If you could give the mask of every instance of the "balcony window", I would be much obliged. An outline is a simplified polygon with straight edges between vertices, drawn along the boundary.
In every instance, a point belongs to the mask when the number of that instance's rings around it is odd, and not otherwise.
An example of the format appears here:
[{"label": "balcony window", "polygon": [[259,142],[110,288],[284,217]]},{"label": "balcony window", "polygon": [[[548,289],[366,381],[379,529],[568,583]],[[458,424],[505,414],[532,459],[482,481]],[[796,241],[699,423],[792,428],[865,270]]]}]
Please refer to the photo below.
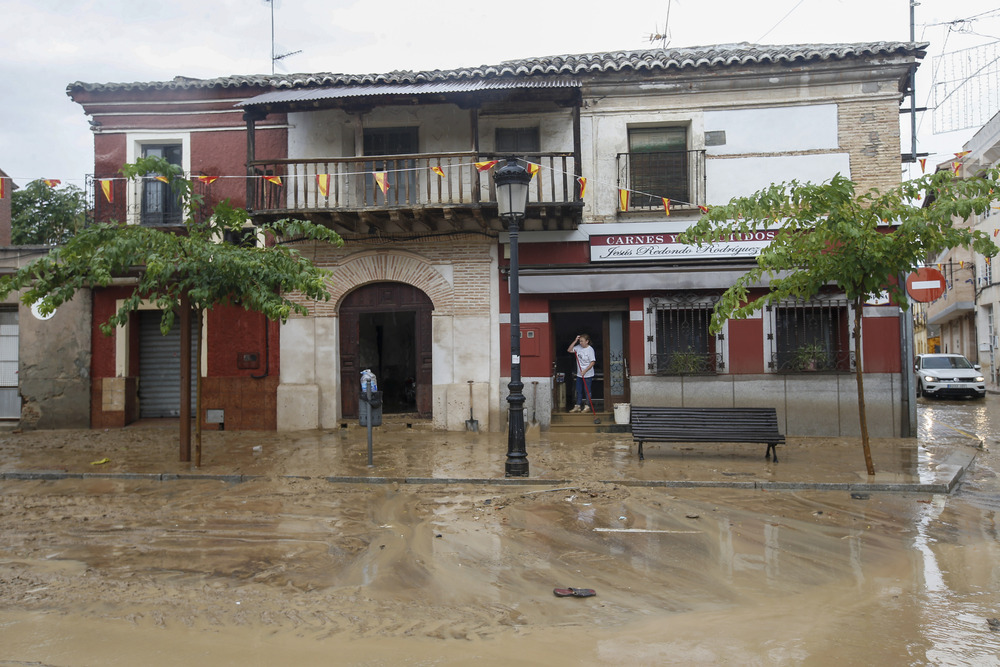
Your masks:
[{"label": "balcony window", "polygon": [[[400,156],[413,155],[419,153],[418,127],[402,127],[400,128],[366,128],[363,134],[364,156],[386,156],[386,159],[370,161],[365,164],[366,171],[364,200],[367,205],[381,205],[398,206],[412,204],[418,201],[416,162],[413,158],[392,158],[388,156]],[[385,171],[387,188],[384,194],[377,184],[373,172]]]},{"label": "balcony window", "polygon": [[[170,184],[150,178],[144,178],[142,184],[140,218],[140,225],[149,226],[178,225],[182,222],[183,208],[182,203],[178,195],[173,192]],[[149,144],[142,147],[142,157],[159,157],[163,158],[173,165],[182,165],[182,159],[183,149],[181,144]]]},{"label": "balcony window", "polygon": [[631,197],[631,207],[662,207],[662,197],[677,202],[691,202],[689,155],[687,147],[687,129],[683,127],[662,127],[658,128],[634,128],[629,131],[629,170]]},{"label": "balcony window", "polygon": [[496,128],[496,153],[503,155],[511,155],[522,156],[540,152],[539,127],[526,127],[522,128]]},{"label": "balcony window", "polygon": [[650,356],[649,372],[658,375],[677,375],[714,374],[724,367],[716,348],[716,341],[709,328],[716,296],[692,295],[675,295],[671,300],[662,300],[655,297],[651,298],[647,311],[651,331],[653,352]]},{"label": "balcony window", "polygon": [[849,308],[846,300],[838,299],[795,301],[784,302],[774,309],[774,331],[771,337],[772,347],[771,368],[777,372],[792,373],[818,371],[837,372],[850,372],[853,368],[853,359],[850,348]]}]

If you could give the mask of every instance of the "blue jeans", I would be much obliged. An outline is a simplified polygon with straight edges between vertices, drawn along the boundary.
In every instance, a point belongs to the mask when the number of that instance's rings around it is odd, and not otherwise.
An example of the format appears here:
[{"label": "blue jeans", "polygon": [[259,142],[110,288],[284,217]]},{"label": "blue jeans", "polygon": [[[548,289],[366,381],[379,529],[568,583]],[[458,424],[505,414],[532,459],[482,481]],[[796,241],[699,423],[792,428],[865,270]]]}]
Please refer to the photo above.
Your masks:
[{"label": "blue jeans", "polygon": [[[592,393],[593,376],[582,378],[578,375],[576,378],[576,404],[582,406],[584,403]],[[586,392],[584,389],[584,382],[586,382]]]}]

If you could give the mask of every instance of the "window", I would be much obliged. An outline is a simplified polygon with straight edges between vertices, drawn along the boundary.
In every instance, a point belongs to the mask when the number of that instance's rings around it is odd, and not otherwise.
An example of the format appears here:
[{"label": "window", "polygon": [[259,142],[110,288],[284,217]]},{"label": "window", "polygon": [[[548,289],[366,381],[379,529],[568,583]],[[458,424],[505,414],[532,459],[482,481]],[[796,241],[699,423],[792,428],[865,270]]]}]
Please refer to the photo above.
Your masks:
[{"label": "window", "polygon": [[693,203],[691,194],[687,144],[687,129],[683,127],[661,127],[657,128],[634,128],[629,130],[628,179],[627,188],[632,191],[629,208],[661,208],[663,197],[679,203]]},{"label": "window", "polygon": [[539,128],[535,127],[525,128],[496,128],[496,151],[501,154],[522,156],[528,154],[540,152]]},{"label": "window", "polygon": [[[141,211],[140,224],[145,226],[178,225],[182,223],[182,204],[178,195],[173,192],[169,184],[151,178],[147,178],[142,180]],[[166,159],[170,164],[182,166],[182,146],[178,144],[152,144],[142,146],[142,157],[160,157]]]},{"label": "window", "polygon": [[716,352],[715,337],[708,331],[716,296],[692,295],[674,295],[669,301],[651,297],[647,311],[651,321],[653,350],[650,355],[649,372],[659,375],[713,374],[724,367],[720,357]]},{"label": "window", "polygon": [[779,372],[797,372],[820,371],[847,372],[853,370],[854,360],[850,350],[848,306],[847,301],[842,299],[784,302],[774,309],[774,330],[769,337],[772,343],[772,355],[771,368]]},{"label": "window", "polygon": [[[365,205],[404,205],[417,203],[416,163],[414,159],[389,159],[366,162],[365,191]],[[363,132],[363,148],[365,156],[390,156],[411,155],[419,152],[418,127],[401,127],[399,128],[365,128]],[[386,191],[383,195],[381,187],[377,185],[372,172],[386,171]]]}]

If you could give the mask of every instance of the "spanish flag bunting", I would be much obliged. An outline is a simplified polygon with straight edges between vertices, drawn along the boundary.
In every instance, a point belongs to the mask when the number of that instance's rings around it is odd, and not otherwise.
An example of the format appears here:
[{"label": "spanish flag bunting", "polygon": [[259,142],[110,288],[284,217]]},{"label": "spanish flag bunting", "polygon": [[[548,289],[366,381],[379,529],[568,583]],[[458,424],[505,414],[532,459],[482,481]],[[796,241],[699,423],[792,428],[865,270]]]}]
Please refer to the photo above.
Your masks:
[{"label": "spanish flag bunting", "polygon": [[155,180],[168,184],[169,184],[169,178],[165,176],[159,175],[154,177]]},{"label": "spanish flag bunting", "polygon": [[389,187],[387,180],[387,172],[383,171],[373,172],[374,177],[377,184],[382,193],[386,194]]},{"label": "spanish flag bunting", "polygon": [[218,176],[199,175],[197,178],[198,181],[209,185],[215,182],[218,178]]},{"label": "spanish flag bunting", "polygon": [[957,158],[961,158],[967,155],[972,151],[963,151],[954,153],[955,157]]},{"label": "spanish flag bunting", "polygon": [[443,178],[445,175],[443,169],[439,166],[433,166],[432,168],[431,166],[431,171],[438,175],[438,176]]},{"label": "spanish flag bunting", "polygon": [[664,207],[665,213],[668,217],[670,214],[670,199],[668,198],[662,198],[663,205]]},{"label": "spanish flag bunting", "polygon": [[488,171],[499,162],[497,160],[488,161],[476,162],[475,165],[478,171],[483,172]]},{"label": "spanish flag bunting", "polygon": [[263,176],[264,180],[275,185],[281,186],[282,184],[281,177],[272,175],[268,176]]},{"label": "spanish flag bunting", "polygon": [[114,199],[113,192],[113,181],[110,179],[102,179],[98,182],[100,182],[101,189],[108,203],[113,203]]},{"label": "spanish flag bunting", "polygon": [[958,175],[961,167],[961,163],[959,162],[953,162],[953,169],[955,174]]},{"label": "spanish flag bunting", "polygon": [[964,269],[964,260],[961,260],[960,263],[960,269]]},{"label": "spanish flag bunting", "polygon": [[328,197],[329,190],[330,174],[316,174],[316,180],[317,186],[319,190],[324,197]]},{"label": "spanish flag bunting", "polygon": [[994,238],[995,237],[1000,233],[1000,229],[995,229],[993,233]]},{"label": "spanish flag bunting", "polygon": [[624,211],[628,211],[629,202],[629,198],[630,192],[626,189],[619,189],[620,210]]},{"label": "spanish flag bunting", "polygon": [[540,165],[528,162],[527,170],[532,178],[537,174],[540,168]]},{"label": "spanish flag bunting", "polygon": [[707,214],[709,210],[707,206],[699,205],[698,207],[703,214]]},{"label": "spanish flag bunting", "polygon": [[925,174],[926,168],[926,163],[927,159],[922,157],[919,161],[921,168],[921,172]]},{"label": "spanish flag bunting", "polygon": [[580,196],[581,201],[585,197],[587,180],[586,178],[581,176],[576,179],[579,184],[580,190]]},{"label": "spanish flag bunting", "polygon": [[61,180],[57,179],[43,179],[43,183],[50,187],[54,188],[61,184]]}]

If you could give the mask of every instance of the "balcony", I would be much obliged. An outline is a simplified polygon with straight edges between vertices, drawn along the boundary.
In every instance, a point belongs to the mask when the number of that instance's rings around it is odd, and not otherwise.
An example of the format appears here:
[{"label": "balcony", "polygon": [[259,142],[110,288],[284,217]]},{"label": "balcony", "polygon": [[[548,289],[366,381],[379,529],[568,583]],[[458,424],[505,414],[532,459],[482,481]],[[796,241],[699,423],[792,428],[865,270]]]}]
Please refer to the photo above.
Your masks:
[{"label": "balcony", "polygon": [[[453,152],[336,158],[264,160],[251,161],[249,168],[248,207],[256,217],[269,219],[302,215],[342,233],[371,233],[372,228],[385,231],[505,230],[497,216],[494,184],[488,170],[480,172],[477,164],[507,158],[501,155],[470,152]],[[579,169],[572,152],[549,152],[518,156],[539,166],[530,189],[527,216],[529,229],[572,229],[579,223],[583,206],[576,178]]]},{"label": "balcony", "polygon": [[664,199],[670,199],[670,210],[693,210],[706,203],[705,150],[645,152],[621,153],[617,156],[619,189],[628,190],[630,194],[626,212],[664,211]]}]

